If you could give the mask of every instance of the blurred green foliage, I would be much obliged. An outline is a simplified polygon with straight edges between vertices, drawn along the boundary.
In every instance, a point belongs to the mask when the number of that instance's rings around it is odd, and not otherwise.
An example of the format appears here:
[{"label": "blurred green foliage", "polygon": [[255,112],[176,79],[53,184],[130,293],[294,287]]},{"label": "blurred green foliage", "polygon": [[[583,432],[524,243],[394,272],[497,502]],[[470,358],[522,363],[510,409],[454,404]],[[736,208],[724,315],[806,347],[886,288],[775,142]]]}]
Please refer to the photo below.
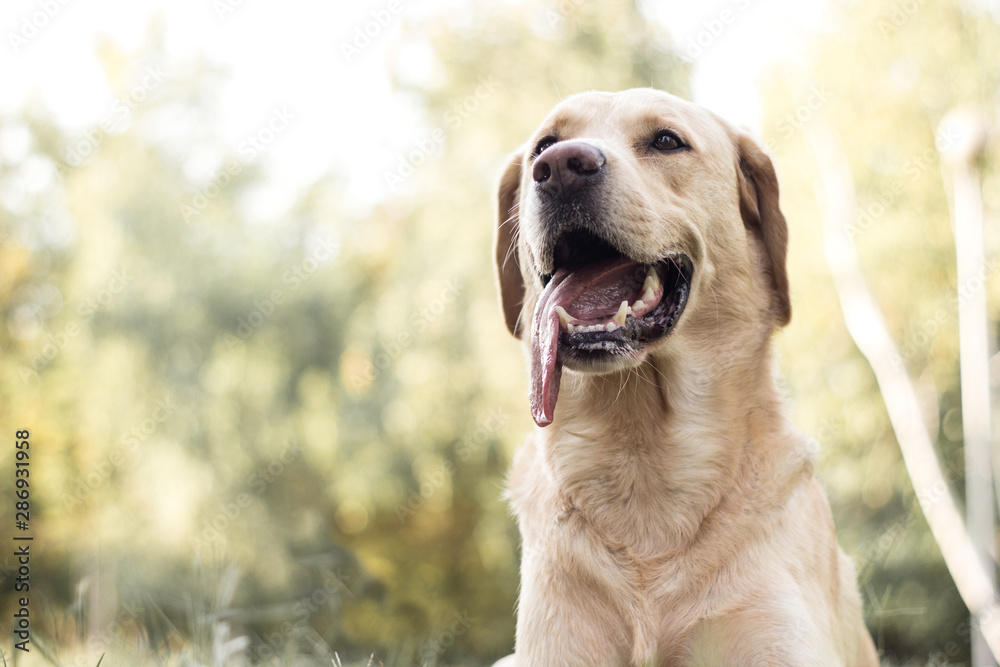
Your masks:
[{"label": "blurred green foliage", "polygon": [[834,129],[854,176],[858,208],[851,232],[868,279],[924,406],[926,422],[952,490],[962,498],[964,472],[958,359],[957,290],[985,289],[993,324],[991,348],[997,350],[996,312],[1000,312],[1000,283],[996,275],[1000,238],[995,225],[1000,207],[996,160],[1000,147],[994,134],[982,160],[987,266],[982,285],[957,286],[954,244],[949,213],[950,180],[936,150],[953,140],[937,129],[942,118],[954,108],[971,107],[995,116],[1000,88],[1000,27],[986,9],[949,2],[844,3],[834,9],[826,31],[816,37],[809,61],[773,71],[762,84],[769,118],[763,137],[775,152],[782,185],[783,207],[791,225],[790,270],[793,276],[793,324],[779,340],[796,422],[820,440],[824,458],[819,472],[833,501],[840,540],[857,565],[870,626],[888,657],[912,664],[960,664],[968,659],[969,619],[920,512],[873,375],[845,332],[823,255],[816,194],[819,174],[804,137],[811,123],[824,123]]},{"label": "blurred green foliage", "polygon": [[[434,76],[413,81],[398,67],[397,94],[421,109],[427,130],[444,136],[443,151],[405,177],[397,194],[365,211],[350,206],[342,172],[317,182],[279,219],[260,221],[251,210],[266,181],[255,162],[233,153],[206,131],[223,74],[203,66],[180,71],[135,110],[125,131],[69,137],[37,106],[0,120],[0,134],[28,142],[22,157],[0,164],[0,351],[0,431],[31,428],[37,554],[32,566],[37,646],[60,665],[134,664],[139,656],[189,664],[366,664],[484,665],[512,650],[519,538],[501,496],[508,459],[529,428],[522,352],[502,325],[493,290],[490,246],[493,189],[504,155],[518,146],[557,100],[575,91],[652,85],[688,97],[688,66],[671,51],[671,41],[628,2],[599,6],[565,3],[473,5],[408,22],[395,58],[416,45],[434,54]],[[1000,54],[997,22],[983,10],[930,0],[900,18],[900,6],[881,0],[835,6],[807,61],[781,65],[763,82],[767,107],[762,138],[775,155],[792,236],[793,324],[777,339],[794,419],[824,446],[820,472],[833,503],[842,543],[858,564],[869,624],[888,658],[909,664],[968,660],[966,614],[919,512],[871,373],[845,332],[822,255],[814,197],[815,167],[801,136],[804,124],[821,119],[837,129],[852,163],[862,209],[899,181],[902,189],[856,237],[872,284],[924,396],[942,457],[959,490],[962,476],[954,270],[946,193],[933,149],[934,124],[954,104],[996,104]],[[155,35],[138,54],[101,47],[111,89],[126,89],[162,56]],[[988,220],[1000,209],[995,161],[984,163]],[[12,557],[0,558],[3,619],[10,619]],[[210,175],[191,169],[191,146],[216,156]],[[999,310],[996,279],[987,281],[992,314]],[[928,154],[914,176],[907,159]],[[6,479],[0,482],[6,507],[13,499]],[[996,257],[998,238],[992,231],[988,256]]]}]

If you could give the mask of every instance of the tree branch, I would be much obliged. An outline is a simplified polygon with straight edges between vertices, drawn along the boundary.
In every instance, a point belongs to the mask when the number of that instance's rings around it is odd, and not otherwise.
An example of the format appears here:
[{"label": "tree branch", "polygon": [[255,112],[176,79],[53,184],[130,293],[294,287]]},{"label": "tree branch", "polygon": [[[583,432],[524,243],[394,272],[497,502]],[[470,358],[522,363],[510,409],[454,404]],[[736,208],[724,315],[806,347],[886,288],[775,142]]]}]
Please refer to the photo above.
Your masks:
[{"label": "tree branch", "polygon": [[933,536],[962,598],[977,621],[994,657],[1000,657],[1000,606],[985,564],[978,555],[940,467],[933,444],[923,422],[918,398],[895,344],[891,338],[880,311],[869,290],[861,270],[853,240],[856,205],[852,175],[832,130],[819,120],[805,129],[806,141],[818,164],[821,176],[817,189],[823,225],[825,252],[848,330],[858,348],[868,361],[875,375],[912,484]]}]

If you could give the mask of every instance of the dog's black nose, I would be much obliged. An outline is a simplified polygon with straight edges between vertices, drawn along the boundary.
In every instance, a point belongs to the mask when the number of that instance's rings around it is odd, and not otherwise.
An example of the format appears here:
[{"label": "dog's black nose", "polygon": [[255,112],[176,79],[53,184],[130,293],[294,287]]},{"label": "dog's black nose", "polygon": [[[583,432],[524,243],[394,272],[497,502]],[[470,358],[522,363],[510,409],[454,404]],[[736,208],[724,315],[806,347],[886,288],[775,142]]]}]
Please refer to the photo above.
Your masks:
[{"label": "dog's black nose", "polygon": [[574,194],[601,173],[606,162],[605,155],[596,147],[583,141],[571,141],[557,142],[543,151],[535,161],[532,173],[534,181],[539,188],[554,196],[565,197]]}]

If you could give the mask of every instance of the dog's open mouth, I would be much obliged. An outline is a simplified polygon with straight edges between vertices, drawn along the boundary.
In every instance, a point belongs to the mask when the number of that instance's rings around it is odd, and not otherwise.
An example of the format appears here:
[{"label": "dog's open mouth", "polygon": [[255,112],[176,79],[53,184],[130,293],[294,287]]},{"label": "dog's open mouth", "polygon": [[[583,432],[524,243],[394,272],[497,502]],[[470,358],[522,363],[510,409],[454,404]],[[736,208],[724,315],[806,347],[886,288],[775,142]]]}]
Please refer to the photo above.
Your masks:
[{"label": "dog's open mouth", "polygon": [[693,264],[684,253],[673,253],[652,264],[638,263],[624,256],[602,240],[588,233],[577,231],[564,235],[556,245],[552,274],[543,278],[547,282],[535,308],[532,326],[532,348],[531,409],[534,420],[540,426],[551,424],[564,362],[577,367],[597,367],[627,356],[634,356],[647,344],[666,337],[676,325],[686,304],[693,273]]}]

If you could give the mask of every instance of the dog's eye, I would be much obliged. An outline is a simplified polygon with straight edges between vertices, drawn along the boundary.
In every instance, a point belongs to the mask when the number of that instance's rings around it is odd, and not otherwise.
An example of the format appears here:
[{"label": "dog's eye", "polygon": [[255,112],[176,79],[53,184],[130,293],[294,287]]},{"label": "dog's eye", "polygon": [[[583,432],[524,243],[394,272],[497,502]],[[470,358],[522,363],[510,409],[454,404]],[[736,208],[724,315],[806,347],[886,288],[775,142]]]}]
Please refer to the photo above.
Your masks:
[{"label": "dog's eye", "polygon": [[532,157],[536,157],[542,152],[549,147],[557,142],[556,138],[552,136],[547,136],[540,140],[532,153]]},{"label": "dog's eye", "polygon": [[652,145],[655,149],[666,152],[675,151],[686,147],[686,144],[673,132],[669,130],[659,130],[655,136]]}]

